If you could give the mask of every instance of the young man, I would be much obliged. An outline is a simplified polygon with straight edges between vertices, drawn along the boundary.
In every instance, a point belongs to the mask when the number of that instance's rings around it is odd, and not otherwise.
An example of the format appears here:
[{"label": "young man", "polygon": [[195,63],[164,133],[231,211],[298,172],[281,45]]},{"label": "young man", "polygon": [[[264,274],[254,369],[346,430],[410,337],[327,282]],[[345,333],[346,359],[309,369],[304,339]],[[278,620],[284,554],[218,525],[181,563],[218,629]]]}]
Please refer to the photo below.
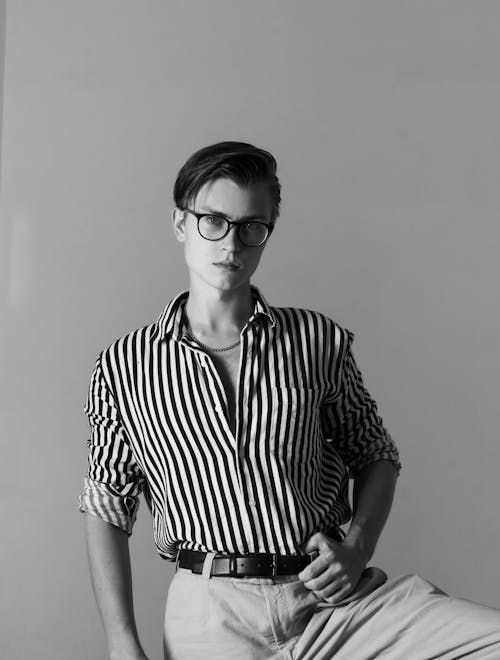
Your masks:
[{"label": "young man", "polygon": [[[92,375],[85,409],[90,421],[89,468],[79,506],[86,513],[87,546],[94,589],[106,632],[110,657],[121,660],[145,658],[134,622],[128,542],[136,515],[141,490],[152,513],[155,543],[161,557],[176,562],[176,572],[168,592],[164,633],[165,659],[273,658],[359,660],[371,658],[500,658],[500,612],[449,596],[416,575],[391,580],[379,569],[367,566],[390,510],[400,462],[398,452],[363,381],[352,352],[353,333],[317,310],[271,307],[260,290],[250,283],[279,215],[280,191],[275,159],[267,152],[244,143],[224,142],[197,151],[180,170],[174,189],[173,229],[184,250],[191,286],[170,301],[156,322],[119,338],[99,355]],[[354,479],[353,511],[348,500],[348,478]],[[351,521],[345,538],[339,526]]]}]

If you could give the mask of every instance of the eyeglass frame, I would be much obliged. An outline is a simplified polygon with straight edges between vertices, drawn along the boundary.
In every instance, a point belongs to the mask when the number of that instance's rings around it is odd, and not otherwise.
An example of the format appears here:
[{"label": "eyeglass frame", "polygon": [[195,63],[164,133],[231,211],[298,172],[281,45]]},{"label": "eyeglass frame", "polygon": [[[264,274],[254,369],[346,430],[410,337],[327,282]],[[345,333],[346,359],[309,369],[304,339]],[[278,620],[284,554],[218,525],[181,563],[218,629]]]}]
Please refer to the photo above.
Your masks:
[{"label": "eyeglass frame", "polygon": [[[197,230],[201,237],[205,239],[213,242],[221,240],[230,232],[232,226],[235,224],[238,237],[241,243],[247,247],[259,247],[265,244],[269,238],[274,228],[274,224],[270,224],[259,221],[246,221],[256,224],[264,225],[268,231],[267,235],[263,241],[257,245],[249,245],[242,240],[240,234],[240,227],[247,223],[245,221],[241,222],[232,221],[225,217],[224,215],[216,213],[197,213],[186,207],[180,210],[186,211],[196,217],[197,221]],[[222,236],[216,239],[211,239],[206,237],[200,232],[199,223],[203,217],[219,217],[225,220],[227,224],[227,230]]]}]

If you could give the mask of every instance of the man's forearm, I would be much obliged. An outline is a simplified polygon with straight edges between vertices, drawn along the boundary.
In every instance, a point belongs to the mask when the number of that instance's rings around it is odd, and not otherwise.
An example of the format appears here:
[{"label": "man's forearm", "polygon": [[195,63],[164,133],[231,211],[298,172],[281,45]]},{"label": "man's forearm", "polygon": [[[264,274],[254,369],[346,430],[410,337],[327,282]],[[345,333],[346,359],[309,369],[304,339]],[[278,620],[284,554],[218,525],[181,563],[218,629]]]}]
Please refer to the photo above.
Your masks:
[{"label": "man's forearm", "polygon": [[391,509],[397,477],[397,471],[392,461],[382,460],[369,465],[360,472],[354,480],[353,499],[353,517],[346,540],[357,544],[368,562],[374,553],[376,544],[389,515]]},{"label": "man's forearm", "polygon": [[89,564],[94,592],[105,630],[110,658],[146,658],[138,639],[133,608],[131,568],[127,533],[115,526],[104,521],[96,516],[86,513],[86,535]]}]

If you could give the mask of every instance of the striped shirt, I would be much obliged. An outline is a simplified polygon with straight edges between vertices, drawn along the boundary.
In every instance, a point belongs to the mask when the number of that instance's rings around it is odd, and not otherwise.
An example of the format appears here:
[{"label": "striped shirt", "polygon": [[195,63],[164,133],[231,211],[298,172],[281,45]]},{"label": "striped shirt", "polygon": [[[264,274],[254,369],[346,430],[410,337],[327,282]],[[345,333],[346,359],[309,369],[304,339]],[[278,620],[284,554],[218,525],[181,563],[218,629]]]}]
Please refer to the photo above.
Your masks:
[{"label": "striped shirt", "polygon": [[320,312],[306,309],[270,306],[256,285],[250,285],[255,309],[241,333],[235,434],[229,428],[223,384],[210,355],[189,336],[184,308],[190,290],[181,291],[166,307],[156,322],[121,337],[100,353],[93,370],[84,409],[90,425],[88,472],[79,501],[79,511],[91,513],[131,534],[136,518],[141,491],[152,514],[155,545],[161,557],[174,561],[178,548],[235,553],[298,553],[311,534],[347,522],[352,515],[348,497],[348,480],[373,461],[390,460],[400,469],[399,453],[378,412],[376,403],[365,388],[350,346],[355,334]]}]

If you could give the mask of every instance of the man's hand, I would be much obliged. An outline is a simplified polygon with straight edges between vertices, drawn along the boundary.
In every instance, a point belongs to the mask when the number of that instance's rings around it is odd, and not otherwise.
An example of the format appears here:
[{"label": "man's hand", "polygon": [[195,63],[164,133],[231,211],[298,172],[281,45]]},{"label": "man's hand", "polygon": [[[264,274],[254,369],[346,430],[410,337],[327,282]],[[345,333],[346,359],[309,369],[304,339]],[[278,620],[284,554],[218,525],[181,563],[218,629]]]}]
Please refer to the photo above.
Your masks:
[{"label": "man's hand", "polygon": [[[303,548],[308,553],[316,551],[318,555],[298,576],[305,586],[326,602],[334,604],[347,598],[356,588],[366,565],[373,555],[377,541],[390,511],[398,472],[391,460],[379,460],[368,465],[354,477],[353,503],[354,515],[347,535],[341,543],[319,532],[312,535]],[[384,572],[377,569],[379,574]]]},{"label": "man's hand", "polygon": [[128,649],[125,651],[117,651],[110,654],[110,660],[148,660],[147,656],[143,653],[142,649],[134,649],[132,650]]},{"label": "man's hand", "polygon": [[320,598],[329,603],[334,604],[341,601],[354,591],[367,564],[369,557],[360,544],[354,540],[347,538],[341,543],[318,531],[310,537],[304,548],[305,553],[318,552],[318,556],[297,576],[303,582],[305,587],[311,590]]}]

